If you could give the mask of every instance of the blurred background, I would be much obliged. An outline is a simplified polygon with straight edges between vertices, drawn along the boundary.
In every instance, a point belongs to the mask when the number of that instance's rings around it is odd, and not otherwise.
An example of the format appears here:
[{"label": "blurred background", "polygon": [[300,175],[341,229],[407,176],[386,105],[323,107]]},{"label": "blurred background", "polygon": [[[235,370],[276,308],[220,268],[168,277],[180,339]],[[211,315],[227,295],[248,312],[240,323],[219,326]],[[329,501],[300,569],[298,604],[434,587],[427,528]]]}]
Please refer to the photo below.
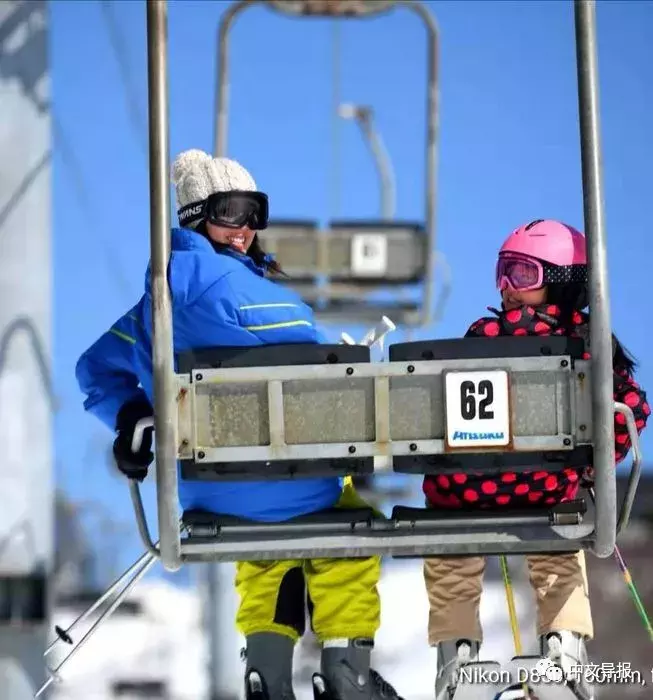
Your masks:
[{"label": "blurred background", "polygon": [[[267,241],[319,315],[334,343],[344,330],[357,339],[385,312],[398,324],[389,342],[460,336],[488,305],[498,305],[493,266],[500,241],[517,225],[536,218],[557,218],[583,229],[573,5],[569,0],[421,2],[439,26],[438,70],[429,77],[426,29],[418,14],[399,8],[364,19],[294,18],[259,4],[246,10],[230,32],[228,127],[223,153],[243,163],[270,197],[273,220]],[[79,354],[140,298],[149,252],[146,8],[141,0],[2,1],[0,9],[0,523],[0,699],[23,700],[46,679],[42,656],[56,624],[65,627],[142,552],[126,484],[113,468],[112,435],[84,411],[73,371]],[[231,700],[241,696],[241,641],[234,631],[233,566],[192,565],[171,576],[158,566],[70,664],[46,697],[64,700],[143,697],[176,700]],[[611,302],[614,331],[640,362],[639,382],[653,393],[649,316],[653,254],[648,207],[653,189],[653,44],[653,1],[597,2],[599,69]],[[215,151],[217,26],[232,2],[169,1],[170,157],[189,147]],[[386,561],[382,581],[383,619],[373,663],[407,700],[432,699],[436,657],[426,641],[427,606],[419,561]],[[596,636],[589,649],[594,662],[630,663],[649,683],[611,686],[600,693],[614,700],[651,697],[653,649],[614,560],[588,557]],[[619,542],[645,605],[653,608],[653,463],[648,459],[629,528]],[[482,610],[489,658],[509,659],[514,648],[497,561],[490,559]],[[421,505],[420,477],[383,476],[358,484],[384,511],[394,504]],[[297,243],[308,232],[328,229],[333,233],[336,284],[314,283],[307,272],[318,253]],[[510,559],[524,644],[534,651],[534,606],[520,557]],[[426,177],[428,78],[437,76],[437,179]],[[297,698],[310,698],[309,678],[319,662],[315,642],[308,633],[297,653]],[[143,488],[149,519],[157,520],[152,479]],[[350,251],[352,231],[363,233],[358,254]],[[641,441],[646,459],[653,449],[650,430]],[[427,238],[429,205],[433,214],[435,238]]]}]

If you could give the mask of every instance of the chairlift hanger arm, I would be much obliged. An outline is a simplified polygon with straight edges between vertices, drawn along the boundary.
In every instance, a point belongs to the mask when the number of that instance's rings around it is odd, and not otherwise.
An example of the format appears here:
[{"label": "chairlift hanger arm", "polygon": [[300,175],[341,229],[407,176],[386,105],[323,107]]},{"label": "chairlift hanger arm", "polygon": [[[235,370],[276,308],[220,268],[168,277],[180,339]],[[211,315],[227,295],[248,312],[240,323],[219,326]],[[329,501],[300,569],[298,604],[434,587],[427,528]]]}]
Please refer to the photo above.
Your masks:
[{"label": "chairlift hanger arm", "polygon": [[396,4],[396,0],[375,0],[371,2],[367,0],[267,0],[268,5],[273,9],[289,16],[304,17],[358,18],[371,17],[384,13],[390,9]]},{"label": "chairlift hanger arm", "polygon": [[352,14],[344,11],[348,3],[335,0],[312,0],[313,12],[305,12],[307,0],[295,2],[276,2],[272,0],[239,0],[227,8],[221,17],[218,29],[218,44],[216,60],[216,94],[214,136],[214,153],[218,157],[227,155],[228,108],[229,90],[229,44],[230,32],[236,19],[246,8],[263,4],[274,10],[300,18],[318,16],[317,7],[329,8],[328,16],[346,19],[376,16],[384,11],[397,7],[405,8],[418,15],[427,32],[426,73],[427,73],[424,200],[425,204],[424,223],[428,238],[425,254],[426,260],[426,273],[423,284],[423,295],[419,310],[416,314],[408,314],[405,319],[408,324],[427,326],[432,322],[435,309],[436,224],[437,174],[437,164],[439,129],[439,30],[436,20],[424,3],[417,0],[392,0],[377,2],[351,2],[351,7],[360,5],[362,14]]},{"label": "chairlift hanger arm", "polygon": [[149,117],[151,260],[153,327],[153,359],[154,407],[156,439],[156,454],[157,502],[161,557],[165,568],[171,571],[177,570],[181,564],[177,509],[177,472],[175,435],[176,419],[176,383],[174,369],[172,307],[167,276],[170,253],[169,128],[168,119],[167,8],[167,0],[147,0],[148,87]]},{"label": "chairlift hanger arm", "polygon": [[592,389],[592,406],[595,423],[603,428],[596,433],[594,448],[594,462],[597,508],[606,513],[606,518],[597,523],[596,552],[601,556],[609,556],[615,548],[616,528],[616,478],[614,472],[614,432],[612,384],[613,371],[612,360],[612,332],[607,265],[607,250],[601,157],[596,16],[596,0],[574,0],[581,160],[582,164],[582,183],[589,278],[589,305],[591,310],[590,339],[593,378]]}]

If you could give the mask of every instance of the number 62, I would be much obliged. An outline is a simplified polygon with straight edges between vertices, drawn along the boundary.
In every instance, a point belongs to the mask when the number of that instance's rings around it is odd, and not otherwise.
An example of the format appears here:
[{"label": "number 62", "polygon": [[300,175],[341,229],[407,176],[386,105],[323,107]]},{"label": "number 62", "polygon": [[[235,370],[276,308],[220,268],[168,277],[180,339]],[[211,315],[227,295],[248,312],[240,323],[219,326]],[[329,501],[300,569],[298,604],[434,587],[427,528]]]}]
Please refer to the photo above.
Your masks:
[{"label": "number 62", "polygon": [[481,380],[478,384],[478,390],[473,381],[465,380],[460,384],[461,415],[464,420],[473,420],[476,416],[476,394],[482,397],[478,403],[478,415],[479,419],[490,419],[494,418],[494,411],[489,409],[493,402],[493,385],[491,381],[487,380]]}]

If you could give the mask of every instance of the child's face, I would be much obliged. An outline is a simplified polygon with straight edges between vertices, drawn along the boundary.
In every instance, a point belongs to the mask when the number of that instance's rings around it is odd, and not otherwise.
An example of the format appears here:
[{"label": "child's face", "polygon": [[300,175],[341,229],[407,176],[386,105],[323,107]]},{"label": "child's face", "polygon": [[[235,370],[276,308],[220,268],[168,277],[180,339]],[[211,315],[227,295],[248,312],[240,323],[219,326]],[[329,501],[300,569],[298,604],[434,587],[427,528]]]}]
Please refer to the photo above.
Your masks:
[{"label": "child's face", "polygon": [[526,291],[517,291],[506,288],[501,292],[503,304],[506,310],[514,309],[524,305],[533,306],[537,306],[546,302],[546,286],[538,289]]}]

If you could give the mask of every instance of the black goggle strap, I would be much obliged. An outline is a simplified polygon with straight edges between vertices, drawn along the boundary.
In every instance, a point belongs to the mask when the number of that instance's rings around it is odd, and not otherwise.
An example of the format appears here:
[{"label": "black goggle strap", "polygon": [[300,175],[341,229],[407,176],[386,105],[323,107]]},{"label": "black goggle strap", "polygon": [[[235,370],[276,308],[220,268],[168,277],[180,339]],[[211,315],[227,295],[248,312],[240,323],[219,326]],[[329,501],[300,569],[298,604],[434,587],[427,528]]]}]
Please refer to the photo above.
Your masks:
[{"label": "black goggle strap", "polygon": [[206,207],[207,201],[196,202],[186,205],[178,210],[179,227],[194,229],[205,217]]},{"label": "black goggle strap", "polygon": [[543,266],[544,278],[543,280],[544,284],[559,284],[582,283],[587,283],[588,279],[587,266],[583,264],[562,266],[555,266],[544,263]]}]

